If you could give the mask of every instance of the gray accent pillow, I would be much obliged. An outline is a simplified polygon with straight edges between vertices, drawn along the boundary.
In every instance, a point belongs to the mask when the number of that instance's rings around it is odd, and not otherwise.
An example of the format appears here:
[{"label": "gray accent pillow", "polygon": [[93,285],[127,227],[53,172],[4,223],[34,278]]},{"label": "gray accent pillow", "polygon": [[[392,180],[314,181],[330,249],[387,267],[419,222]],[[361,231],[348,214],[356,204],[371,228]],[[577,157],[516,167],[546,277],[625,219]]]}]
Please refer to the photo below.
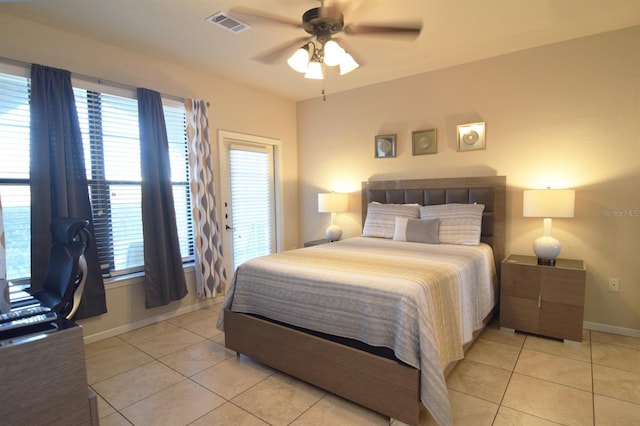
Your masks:
[{"label": "gray accent pillow", "polygon": [[440,243],[439,236],[439,229],[440,223],[439,219],[428,219],[424,220],[420,219],[411,219],[396,217],[395,230],[393,239],[397,241],[420,242],[418,243],[438,244]]},{"label": "gray accent pillow", "polygon": [[480,242],[482,215],[485,206],[481,204],[454,204],[431,205],[420,207],[420,219],[440,219],[439,235],[440,243],[447,244],[472,245],[478,245]]}]

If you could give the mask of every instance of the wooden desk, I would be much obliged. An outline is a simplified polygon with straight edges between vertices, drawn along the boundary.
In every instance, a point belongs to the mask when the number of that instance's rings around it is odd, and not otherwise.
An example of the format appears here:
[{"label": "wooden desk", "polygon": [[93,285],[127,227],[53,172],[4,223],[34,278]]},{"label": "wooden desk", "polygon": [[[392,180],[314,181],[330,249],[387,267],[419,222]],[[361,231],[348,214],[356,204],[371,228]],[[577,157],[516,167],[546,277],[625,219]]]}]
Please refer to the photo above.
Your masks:
[{"label": "wooden desk", "polygon": [[44,425],[88,425],[97,424],[97,413],[95,395],[90,401],[86,370],[82,328],[69,322],[69,328],[38,336],[30,340],[20,341],[14,338],[14,344],[3,341],[0,347],[0,381],[2,394],[0,398],[0,422],[7,425],[39,424]]}]

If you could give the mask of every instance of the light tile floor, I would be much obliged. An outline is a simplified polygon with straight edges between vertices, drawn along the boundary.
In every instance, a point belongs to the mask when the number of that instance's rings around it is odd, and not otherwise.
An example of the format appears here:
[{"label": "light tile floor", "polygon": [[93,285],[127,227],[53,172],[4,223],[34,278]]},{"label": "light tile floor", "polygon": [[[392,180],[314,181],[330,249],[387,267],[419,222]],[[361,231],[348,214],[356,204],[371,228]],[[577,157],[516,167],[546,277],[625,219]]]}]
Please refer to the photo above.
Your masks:
[{"label": "light tile floor", "polygon": [[[100,425],[389,425],[389,419],[259,364],[224,348],[224,336],[215,327],[219,304],[85,346],[88,377],[91,386],[98,395]],[[582,345],[567,345],[555,340],[499,330],[496,322],[486,329],[447,379],[456,425],[640,425],[640,339],[625,337],[585,330]],[[433,424],[428,414],[424,413],[423,424]]]}]

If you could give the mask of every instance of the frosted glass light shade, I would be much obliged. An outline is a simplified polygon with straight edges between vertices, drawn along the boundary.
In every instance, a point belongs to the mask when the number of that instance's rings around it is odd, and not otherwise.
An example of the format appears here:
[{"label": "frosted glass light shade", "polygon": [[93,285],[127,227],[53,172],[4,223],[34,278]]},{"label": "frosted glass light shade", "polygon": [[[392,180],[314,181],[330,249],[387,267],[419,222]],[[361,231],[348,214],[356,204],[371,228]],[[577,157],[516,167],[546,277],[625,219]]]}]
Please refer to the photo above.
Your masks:
[{"label": "frosted glass light shade", "polygon": [[310,57],[308,49],[307,50],[306,46],[297,50],[287,61],[288,65],[294,70],[301,73],[306,73],[308,68],[309,60]]},{"label": "frosted glass light shade", "polygon": [[324,48],[324,63],[329,66],[335,66],[342,62],[343,57],[346,53],[344,49],[339,46],[338,43],[332,40],[330,40],[325,43]]},{"label": "frosted glass light shade", "polygon": [[304,77],[310,79],[323,79],[322,66],[321,62],[317,62],[311,61],[313,62],[309,62],[307,71]]},{"label": "frosted glass light shade", "polygon": [[340,63],[340,75],[343,75],[348,73],[354,70],[359,67],[359,65],[355,60],[349,53],[345,52]]}]

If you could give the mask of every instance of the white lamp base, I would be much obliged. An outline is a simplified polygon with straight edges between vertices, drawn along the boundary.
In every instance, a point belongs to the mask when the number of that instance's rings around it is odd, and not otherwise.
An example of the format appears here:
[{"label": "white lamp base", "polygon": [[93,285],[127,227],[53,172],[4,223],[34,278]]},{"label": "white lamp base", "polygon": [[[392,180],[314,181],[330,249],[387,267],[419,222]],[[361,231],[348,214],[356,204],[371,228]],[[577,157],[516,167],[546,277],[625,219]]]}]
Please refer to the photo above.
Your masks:
[{"label": "white lamp base", "polygon": [[555,260],[560,253],[561,247],[559,240],[549,235],[545,235],[535,239],[533,246],[534,251],[538,258],[538,264],[541,265],[555,266]]},{"label": "white lamp base", "polygon": [[329,241],[339,241],[342,235],[342,230],[340,226],[333,224],[326,228],[326,236]]}]

